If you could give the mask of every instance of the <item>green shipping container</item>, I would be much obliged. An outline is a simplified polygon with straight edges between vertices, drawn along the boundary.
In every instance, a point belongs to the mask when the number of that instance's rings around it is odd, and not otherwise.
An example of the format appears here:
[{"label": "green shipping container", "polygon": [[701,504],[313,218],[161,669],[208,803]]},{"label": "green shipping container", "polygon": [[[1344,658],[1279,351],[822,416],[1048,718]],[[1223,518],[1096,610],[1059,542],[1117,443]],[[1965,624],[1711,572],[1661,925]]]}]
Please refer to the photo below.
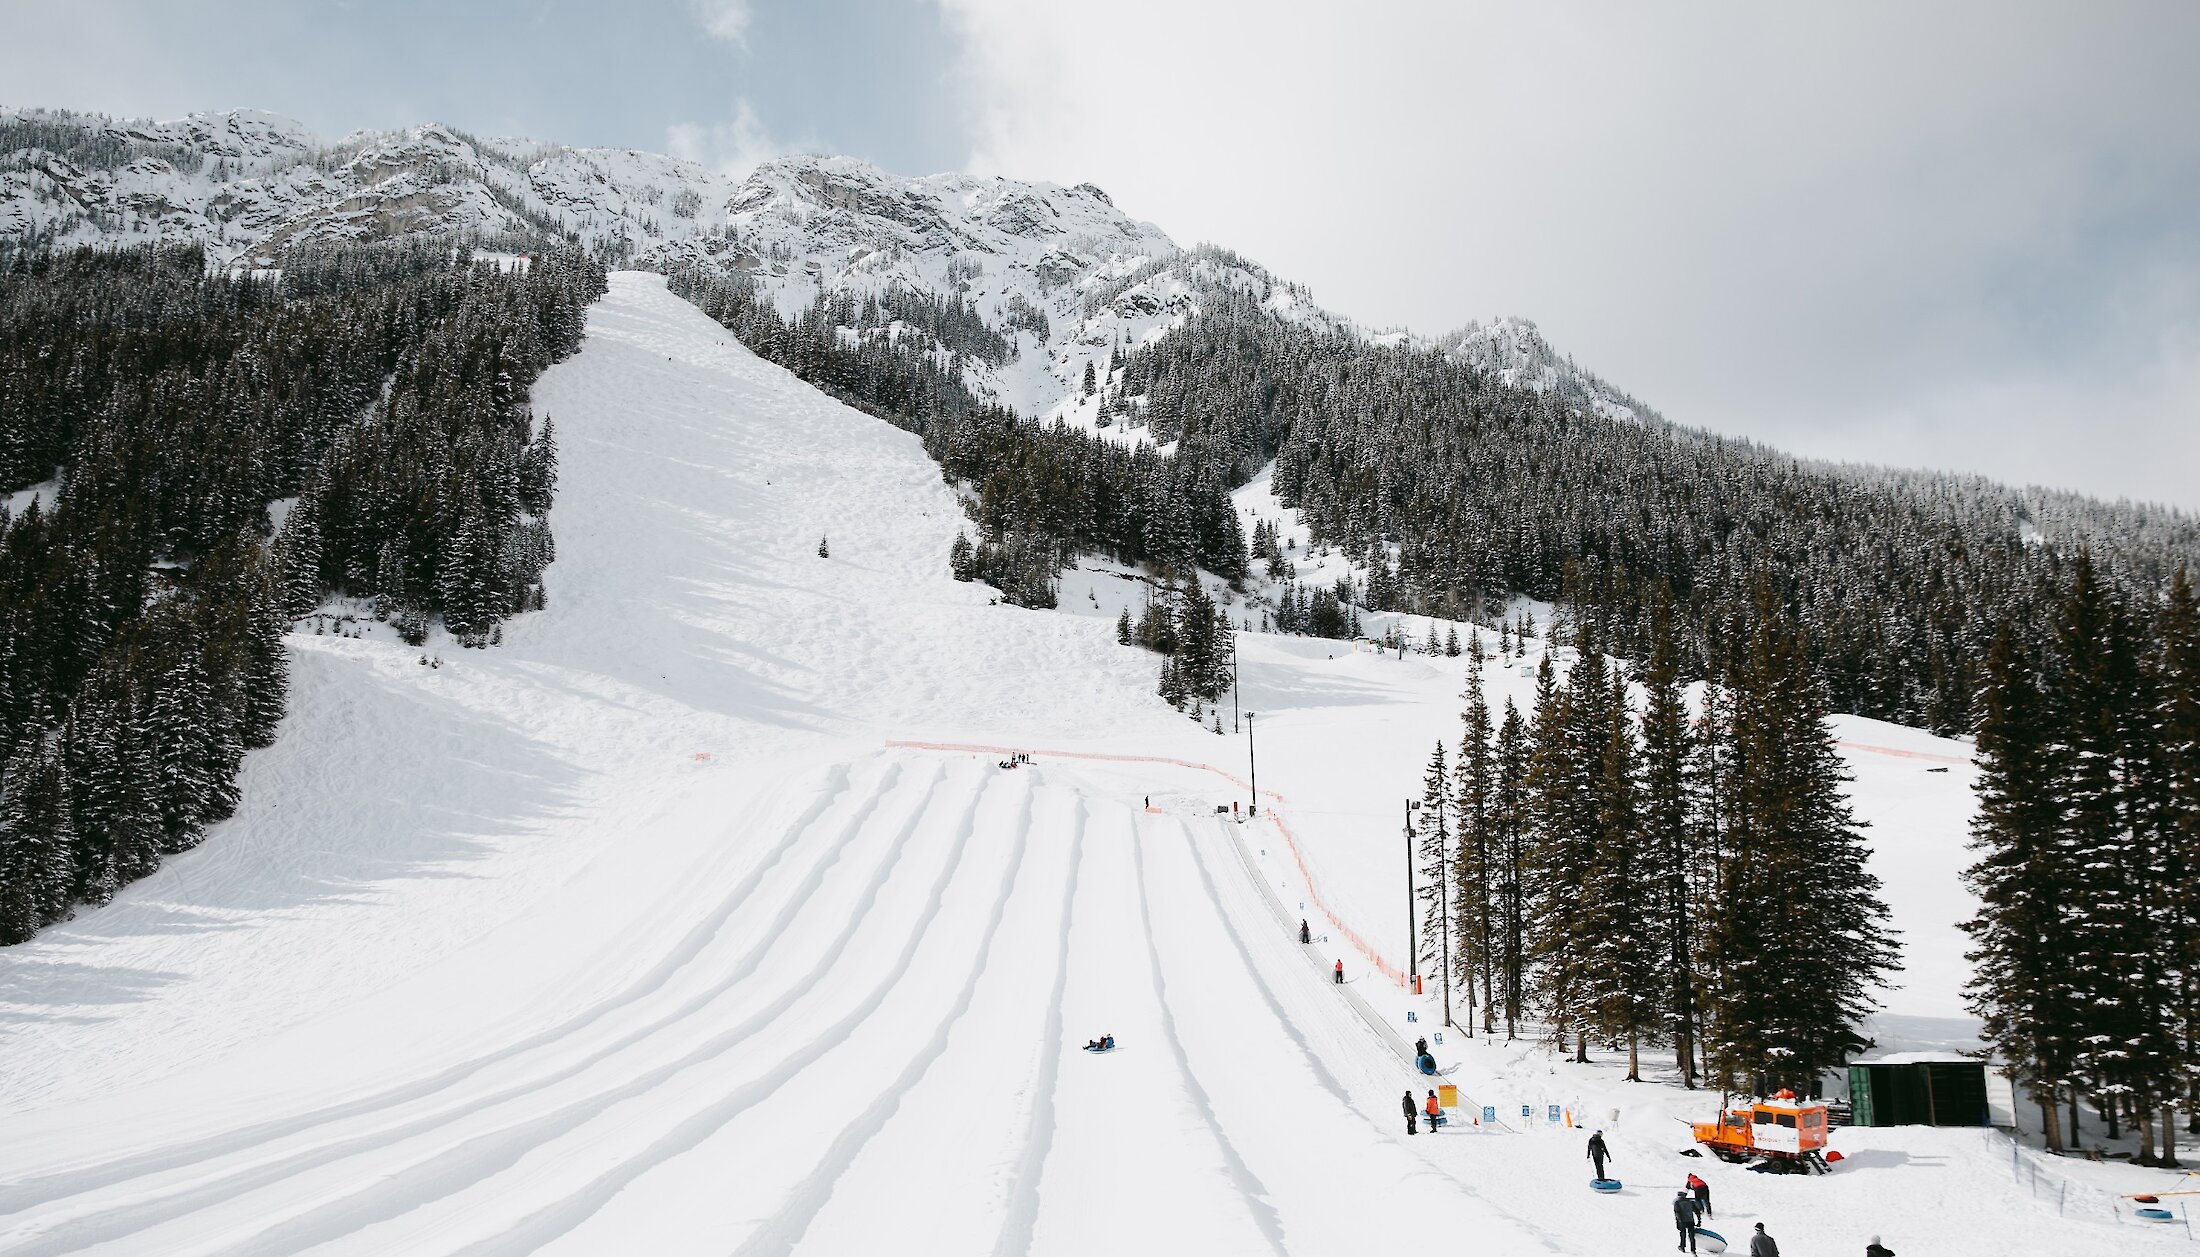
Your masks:
[{"label": "green shipping container", "polygon": [[1854,1064],[1848,1067],[1852,1125],[1861,1126],[1929,1125],[1940,1126],[1987,1126],[1990,1122],[1984,1062],[1952,1060],[1911,1062]]}]

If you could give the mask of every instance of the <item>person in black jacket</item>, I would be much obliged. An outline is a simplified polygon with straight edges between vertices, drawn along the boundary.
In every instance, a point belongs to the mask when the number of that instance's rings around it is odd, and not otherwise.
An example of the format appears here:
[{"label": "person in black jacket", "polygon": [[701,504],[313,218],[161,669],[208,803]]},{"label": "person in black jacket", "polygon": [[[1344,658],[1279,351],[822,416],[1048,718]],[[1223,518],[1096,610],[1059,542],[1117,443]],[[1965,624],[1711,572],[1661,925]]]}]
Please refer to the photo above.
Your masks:
[{"label": "person in black jacket", "polygon": [[1895,1257],[1894,1251],[1883,1246],[1878,1235],[1874,1235],[1869,1238],[1865,1252],[1865,1257]]},{"label": "person in black jacket", "polygon": [[1587,1157],[1592,1160],[1596,1179],[1607,1178],[1605,1167],[1610,1155],[1601,1130],[1596,1130],[1587,1143]]},{"label": "person in black jacket", "polygon": [[1303,919],[1299,929],[1299,940],[1301,944],[1307,944],[1311,943],[1310,927],[1307,920]]},{"label": "person in black jacket", "polygon": [[1676,1250],[1696,1251],[1696,1217],[1695,1202],[1689,1193],[1684,1189],[1678,1191],[1672,1203],[1674,1221],[1680,1237]]},{"label": "person in black jacket", "polygon": [[1755,1229],[1750,1241],[1749,1257],[1780,1257],[1776,1240],[1764,1231],[1764,1223],[1755,1223]]},{"label": "person in black jacket", "polygon": [[1419,1111],[1409,1089],[1402,1096],[1402,1107],[1406,1121],[1407,1134],[1413,1135],[1418,1133],[1418,1121]]}]

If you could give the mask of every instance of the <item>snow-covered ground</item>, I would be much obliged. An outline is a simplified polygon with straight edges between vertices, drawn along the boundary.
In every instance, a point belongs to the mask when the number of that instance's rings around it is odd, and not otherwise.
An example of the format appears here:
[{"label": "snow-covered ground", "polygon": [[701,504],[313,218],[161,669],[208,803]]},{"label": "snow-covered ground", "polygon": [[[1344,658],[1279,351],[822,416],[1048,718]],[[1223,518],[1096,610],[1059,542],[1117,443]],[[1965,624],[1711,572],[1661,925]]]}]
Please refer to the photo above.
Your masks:
[{"label": "snow-covered ground", "polygon": [[[1907,1254],[2190,1250],[2185,1225],[2143,1227],[2110,1194],[2164,1186],[2167,1174],[2041,1160],[1989,1131],[1841,1130],[1846,1163],[1830,1178],[1771,1178],[1673,1155],[1715,1100],[1450,1031],[1437,1051],[1466,1095],[1503,1119],[1408,1138],[1397,1108],[1410,1037],[1441,1017],[1379,972],[1403,954],[1401,808],[1435,739],[1455,742],[1464,659],[1357,652],[1337,642],[1246,636],[1241,707],[1256,712],[1262,821],[1239,825],[1214,810],[1247,797],[1249,737],[1200,729],[1153,698],[1154,658],[1113,642],[1113,617],[1139,586],[1101,565],[1065,580],[1064,613],[1021,611],[949,578],[944,555],[963,517],[914,438],[832,403],[752,355],[646,275],[621,274],[591,315],[587,347],[538,386],[564,455],[547,610],[511,622],[501,650],[407,649],[379,625],[357,636],[297,633],[292,712],[276,745],[248,760],[241,814],[112,904],[0,957],[0,1253],[1348,1253],[1450,1248],[1597,1254],[1663,1251],[1671,1190],[1691,1168],[1713,1181],[1720,1230],[1737,1237],[1761,1219],[1793,1257],[1856,1252],[1872,1232]],[[1858,798],[1909,953],[1883,1029],[1896,1046],[1961,1037],[1960,869],[1970,783],[1963,746],[1873,722],[1842,722]],[[1590,1195],[1579,1127],[1540,1120],[1550,1107],[1610,1131],[1626,1193]],[[1491,660],[1491,698],[1525,701],[1533,679]],[[1033,766],[1004,771],[996,746],[1032,750]],[[1103,1057],[1076,1048],[1105,1031],[1123,1046]]]}]

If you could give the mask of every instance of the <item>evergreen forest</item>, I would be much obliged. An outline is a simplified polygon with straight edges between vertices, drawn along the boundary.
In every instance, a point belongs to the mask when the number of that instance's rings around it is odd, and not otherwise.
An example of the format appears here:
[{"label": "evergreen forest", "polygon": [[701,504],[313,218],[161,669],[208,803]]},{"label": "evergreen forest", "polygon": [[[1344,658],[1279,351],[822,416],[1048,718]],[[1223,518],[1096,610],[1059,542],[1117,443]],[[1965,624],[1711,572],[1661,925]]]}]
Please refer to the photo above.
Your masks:
[{"label": "evergreen forest", "polygon": [[284,631],[333,595],[362,600],[416,645],[437,619],[465,646],[496,642],[501,619],[542,603],[541,572],[553,555],[547,519],[556,480],[555,437],[529,414],[528,388],[545,367],[579,348],[585,307],[605,289],[604,270],[580,253],[551,249],[518,266],[443,240],[295,247],[273,270],[215,270],[197,245],[0,253],[0,494],[38,487],[13,515],[0,505],[0,944],[19,942],[83,904],[102,903],[234,810],[242,752],[271,743],[283,714],[288,674]]}]

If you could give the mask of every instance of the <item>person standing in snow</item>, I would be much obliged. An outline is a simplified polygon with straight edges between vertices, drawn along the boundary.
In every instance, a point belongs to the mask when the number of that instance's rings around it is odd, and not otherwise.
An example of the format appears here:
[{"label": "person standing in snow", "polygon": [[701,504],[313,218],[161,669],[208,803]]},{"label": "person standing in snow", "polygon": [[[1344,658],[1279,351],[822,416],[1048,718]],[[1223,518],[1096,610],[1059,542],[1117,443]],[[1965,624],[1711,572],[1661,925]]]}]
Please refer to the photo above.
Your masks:
[{"label": "person standing in snow", "polygon": [[1310,944],[1311,940],[1310,927],[1307,920],[1302,919],[1299,931],[1299,940],[1301,944]]},{"label": "person standing in snow", "polygon": [[1444,1122],[1438,1095],[1433,1089],[1427,1092],[1425,1111],[1429,1127],[1433,1134]]},{"label": "person standing in snow", "polygon": [[1699,1176],[1691,1172],[1686,1181],[1687,1188],[1693,1193],[1696,1212],[1699,1220],[1713,1216],[1708,1183]]},{"label": "person standing in snow", "polygon": [[1869,1238],[1865,1252],[1865,1257],[1895,1257],[1894,1251],[1883,1246],[1878,1235],[1874,1235]]},{"label": "person standing in snow", "polygon": [[1676,1250],[1696,1251],[1696,1207],[1694,1201],[1685,1189],[1677,1192],[1672,1204],[1674,1220],[1679,1236]]},{"label": "person standing in snow", "polygon": [[1343,984],[1345,980],[1344,973],[1344,967],[1341,958],[1335,962],[1334,971],[1334,980],[1336,984]]},{"label": "person standing in snow", "polygon": [[1765,1232],[1764,1223],[1755,1223],[1755,1231],[1751,1238],[1749,1253],[1749,1257],[1779,1257],[1779,1250],[1776,1240]]},{"label": "person standing in snow", "polygon": [[1413,1135],[1418,1133],[1418,1111],[1409,1090],[1402,1094],[1402,1107],[1406,1122],[1407,1134]]},{"label": "person standing in snow", "polygon": [[1600,1128],[1593,1133],[1588,1142],[1586,1155],[1591,1159],[1594,1167],[1595,1179],[1606,1179],[1606,1162],[1611,1156]]}]

